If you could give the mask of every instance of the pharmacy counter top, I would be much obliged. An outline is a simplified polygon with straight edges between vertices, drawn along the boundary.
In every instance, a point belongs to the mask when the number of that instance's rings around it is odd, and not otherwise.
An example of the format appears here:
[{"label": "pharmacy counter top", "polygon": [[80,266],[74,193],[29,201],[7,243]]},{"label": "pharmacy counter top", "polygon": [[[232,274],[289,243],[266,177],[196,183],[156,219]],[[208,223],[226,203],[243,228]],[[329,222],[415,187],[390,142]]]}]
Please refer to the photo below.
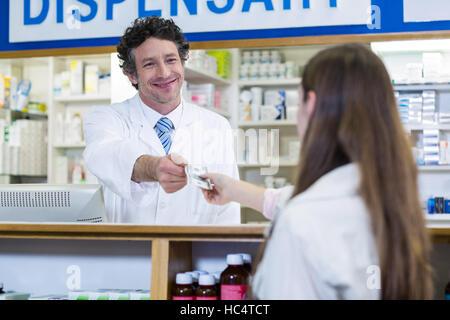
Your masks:
[{"label": "pharmacy counter top", "polygon": [[111,240],[144,240],[167,239],[173,241],[243,241],[250,242],[257,241],[262,241],[264,237],[264,231],[268,225],[258,224],[251,224],[223,226],[210,225],[188,226],[167,226],[118,224],[94,224],[60,223],[56,224],[46,223],[0,223],[0,238],[30,238],[53,239],[88,239]]},{"label": "pharmacy counter top", "polygon": [[[264,232],[268,225],[266,224],[248,224],[224,226],[208,225],[186,226],[135,225],[127,224],[95,224],[61,223],[56,224],[50,223],[0,223],[0,238],[27,238],[58,239],[88,239],[111,240],[151,240],[164,238],[173,241],[262,241],[264,237]],[[427,228],[435,241],[450,241],[450,228]]]}]

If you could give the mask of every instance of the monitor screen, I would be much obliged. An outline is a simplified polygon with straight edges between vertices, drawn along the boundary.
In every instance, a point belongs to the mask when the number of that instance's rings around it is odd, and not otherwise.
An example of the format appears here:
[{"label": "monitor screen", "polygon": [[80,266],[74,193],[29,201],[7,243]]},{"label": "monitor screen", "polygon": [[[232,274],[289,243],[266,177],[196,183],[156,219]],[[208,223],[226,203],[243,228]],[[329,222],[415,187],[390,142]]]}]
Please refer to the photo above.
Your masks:
[{"label": "monitor screen", "polygon": [[101,185],[62,185],[40,184],[4,184],[0,186],[0,221],[29,222],[57,222],[102,223],[107,222]]}]

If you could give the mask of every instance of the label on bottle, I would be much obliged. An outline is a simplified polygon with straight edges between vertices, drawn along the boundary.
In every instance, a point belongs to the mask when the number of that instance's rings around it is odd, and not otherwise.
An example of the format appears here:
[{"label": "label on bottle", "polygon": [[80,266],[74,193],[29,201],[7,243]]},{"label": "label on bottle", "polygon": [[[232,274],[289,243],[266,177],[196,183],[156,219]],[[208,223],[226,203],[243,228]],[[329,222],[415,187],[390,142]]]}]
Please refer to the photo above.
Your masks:
[{"label": "label on bottle", "polygon": [[195,296],[174,296],[173,295],[172,300],[195,300]]},{"label": "label on bottle", "polygon": [[446,294],[445,296],[445,300],[450,300],[450,294]]},{"label": "label on bottle", "polygon": [[221,287],[221,300],[246,300],[246,297],[247,285],[228,285],[222,284]]},{"label": "label on bottle", "polygon": [[212,297],[196,297],[196,300],[218,300],[218,297],[216,296]]}]

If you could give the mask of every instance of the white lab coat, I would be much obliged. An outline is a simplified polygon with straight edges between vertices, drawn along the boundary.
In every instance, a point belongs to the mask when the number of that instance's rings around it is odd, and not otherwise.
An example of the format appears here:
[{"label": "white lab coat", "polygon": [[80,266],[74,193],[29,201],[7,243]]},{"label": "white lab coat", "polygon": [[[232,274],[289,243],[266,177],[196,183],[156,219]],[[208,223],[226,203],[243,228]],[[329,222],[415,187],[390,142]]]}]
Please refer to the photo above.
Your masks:
[{"label": "white lab coat", "polygon": [[[377,278],[378,257],[369,214],[365,204],[358,192],[359,180],[359,170],[356,164],[348,164],[332,171],[322,177],[307,190],[290,200],[275,216],[273,233],[268,243],[262,260],[254,276],[252,286],[255,297],[262,299],[379,299],[381,291],[377,286]],[[292,194],[292,188],[282,191]]]},{"label": "white lab coat", "polygon": [[[231,203],[223,207],[211,205],[206,202],[199,188],[190,184],[175,193],[167,194],[158,182],[150,182],[136,183],[131,180],[132,171],[136,160],[142,155],[162,156],[166,155],[153,127],[146,116],[146,110],[138,94],[136,96],[123,102],[106,107],[95,108],[85,116],[83,129],[86,142],[86,148],[83,155],[88,168],[99,180],[103,187],[105,205],[109,222],[124,223],[173,225],[222,224],[240,224],[240,209],[238,203]],[[238,171],[234,156],[233,139],[231,128],[227,120],[220,115],[195,105],[183,102],[178,108],[183,107],[179,122],[172,137],[172,146],[169,153],[177,153],[182,156],[191,164],[206,165],[209,172],[219,172],[238,179]]]}]

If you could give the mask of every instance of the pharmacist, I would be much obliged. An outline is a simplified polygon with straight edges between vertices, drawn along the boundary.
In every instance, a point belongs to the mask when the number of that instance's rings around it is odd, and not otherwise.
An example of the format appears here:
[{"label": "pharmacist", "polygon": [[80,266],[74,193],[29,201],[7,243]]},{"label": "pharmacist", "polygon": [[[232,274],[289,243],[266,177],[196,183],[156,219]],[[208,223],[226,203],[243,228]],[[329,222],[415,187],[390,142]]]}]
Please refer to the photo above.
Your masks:
[{"label": "pharmacist", "polygon": [[187,183],[184,167],[186,163],[207,166],[208,171],[217,171],[238,178],[238,169],[235,161],[231,128],[227,120],[215,113],[184,101],[181,97],[181,90],[184,79],[184,63],[187,59],[189,46],[179,28],[170,20],[157,17],[136,19],[133,25],[126,30],[117,47],[122,69],[138,92],[133,98],[107,107],[93,109],[84,119],[84,134],[87,145],[83,155],[88,168],[99,180],[103,186],[105,205],[109,222],[123,223],[177,225],[198,224],[235,224],[240,222],[240,211],[238,203],[232,203],[222,208],[207,203],[198,187]]}]

